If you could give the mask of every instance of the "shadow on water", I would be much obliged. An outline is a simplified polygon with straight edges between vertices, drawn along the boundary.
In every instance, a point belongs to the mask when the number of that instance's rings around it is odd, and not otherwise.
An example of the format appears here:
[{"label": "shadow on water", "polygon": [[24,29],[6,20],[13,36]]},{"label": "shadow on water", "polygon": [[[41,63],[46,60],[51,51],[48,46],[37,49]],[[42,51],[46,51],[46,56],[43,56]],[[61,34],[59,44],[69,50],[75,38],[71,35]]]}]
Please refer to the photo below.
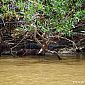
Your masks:
[{"label": "shadow on water", "polygon": [[0,57],[0,64],[16,65],[21,66],[25,66],[23,65],[27,66],[25,65],[36,64],[49,64],[53,63],[58,64],[73,65],[82,65],[85,60],[85,55],[81,54],[77,54],[73,55],[69,54],[71,55],[64,55],[60,56],[62,57],[62,60],[58,60],[57,56],[53,55],[48,56],[50,55],[44,56],[25,56],[21,57],[15,56],[17,57],[8,56],[4,56]]}]

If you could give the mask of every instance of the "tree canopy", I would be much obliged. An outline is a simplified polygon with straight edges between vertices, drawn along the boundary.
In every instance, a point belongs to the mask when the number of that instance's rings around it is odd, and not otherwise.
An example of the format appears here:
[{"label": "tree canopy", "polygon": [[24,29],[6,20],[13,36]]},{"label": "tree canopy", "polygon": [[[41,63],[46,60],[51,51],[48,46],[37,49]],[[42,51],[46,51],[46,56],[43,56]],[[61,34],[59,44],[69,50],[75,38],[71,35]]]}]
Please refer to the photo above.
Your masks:
[{"label": "tree canopy", "polygon": [[8,21],[13,20],[17,20],[21,17],[19,16],[23,16],[23,20],[27,22],[30,22],[33,24],[29,26],[23,27],[29,30],[34,28],[31,26],[35,25],[33,23],[34,22],[36,26],[40,29],[45,32],[49,32],[50,33],[53,29],[58,32],[62,32],[69,35],[72,34],[72,28],[75,28],[75,24],[82,20],[85,21],[85,1],[83,0],[0,0],[0,17],[1,17],[6,20],[7,19]]}]

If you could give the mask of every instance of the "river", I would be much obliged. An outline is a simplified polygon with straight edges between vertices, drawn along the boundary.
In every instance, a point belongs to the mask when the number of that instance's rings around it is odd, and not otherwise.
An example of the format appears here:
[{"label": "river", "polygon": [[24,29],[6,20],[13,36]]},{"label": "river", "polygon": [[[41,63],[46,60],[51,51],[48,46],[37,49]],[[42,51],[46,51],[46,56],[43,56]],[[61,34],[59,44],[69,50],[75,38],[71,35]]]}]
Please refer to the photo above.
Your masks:
[{"label": "river", "polygon": [[63,57],[63,60],[59,61],[55,56],[49,56],[51,57],[45,56],[47,57],[43,57],[37,56],[39,57],[33,56],[29,57],[29,56],[21,58],[19,57],[14,57],[8,56],[10,57],[5,56],[7,57],[1,57],[0,60],[0,85],[85,85],[85,60],[84,58],[85,56],[82,58],[71,57],[67,56],[68,57]]}]

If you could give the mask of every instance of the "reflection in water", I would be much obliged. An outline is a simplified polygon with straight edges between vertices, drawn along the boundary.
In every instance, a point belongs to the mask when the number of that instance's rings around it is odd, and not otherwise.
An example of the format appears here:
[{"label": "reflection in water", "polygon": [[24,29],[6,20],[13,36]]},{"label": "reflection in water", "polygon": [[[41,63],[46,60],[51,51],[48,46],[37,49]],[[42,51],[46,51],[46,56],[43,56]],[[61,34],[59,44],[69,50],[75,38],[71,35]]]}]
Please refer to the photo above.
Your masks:
[{"label": "reflection in water", "polygon": [[[81,85],[85,85],[85,62],[84,58],[85,56],[80,57],[76,58],[76,56],[61,57],[64,59],[60,61],[59,61],[56,56],[44,56],[46,57],[42,56],[28,56],[26,57],[21,58],[17,57],[16,58],[10,57],[0,58],[0,85],[74,85],[74,82],[75,83],[75,85]],[[79,81],[80,81],[80,84],[77,84]],[[83,80],[83,84],[82,82]],[[77,82],[76,84],[75,82]]]}]

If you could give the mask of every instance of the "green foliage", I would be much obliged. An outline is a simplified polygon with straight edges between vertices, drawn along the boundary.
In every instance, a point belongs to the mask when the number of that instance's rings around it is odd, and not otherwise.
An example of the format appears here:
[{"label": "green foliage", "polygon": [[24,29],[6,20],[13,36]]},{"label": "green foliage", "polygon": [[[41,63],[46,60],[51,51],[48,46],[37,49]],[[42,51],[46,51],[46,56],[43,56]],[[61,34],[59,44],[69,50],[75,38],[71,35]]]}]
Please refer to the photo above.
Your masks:
[{"label": "green foliage", "polygon": [[[51,29],[56,29],[57,32],[64,32],[66,34],[70,35],[72,32],[72,28],[76,25],[74,24],[80,21],[78,20],[85,20],[85,9],[81,10],[81,7],[83,3],[84,5],[84,0],[11,0],[14,4],[16,7],[17,5],[20,10],[19,12],[22,12],[24,17],[24,20],[27,22],[31,21],[32,23],[36,23],[33,25],[35,25],[40,29],[45,32],[51,33]],[[10,0],[2,0],[5,4],[1,7],[0,11],[4,16],[4,13],[12,14],[11,15],[15,13],[17,15],[19,14],[14,10],[10,10],[8,7],[7,9],[8,3]],[[42,17],[37,18],[37,16],[35,16],[38,11],[41,17],[44,13],[43,19],[38,19]],[[29,28],[32,29],[34,28],[30,25],[28,28],[29,31]]]}]

